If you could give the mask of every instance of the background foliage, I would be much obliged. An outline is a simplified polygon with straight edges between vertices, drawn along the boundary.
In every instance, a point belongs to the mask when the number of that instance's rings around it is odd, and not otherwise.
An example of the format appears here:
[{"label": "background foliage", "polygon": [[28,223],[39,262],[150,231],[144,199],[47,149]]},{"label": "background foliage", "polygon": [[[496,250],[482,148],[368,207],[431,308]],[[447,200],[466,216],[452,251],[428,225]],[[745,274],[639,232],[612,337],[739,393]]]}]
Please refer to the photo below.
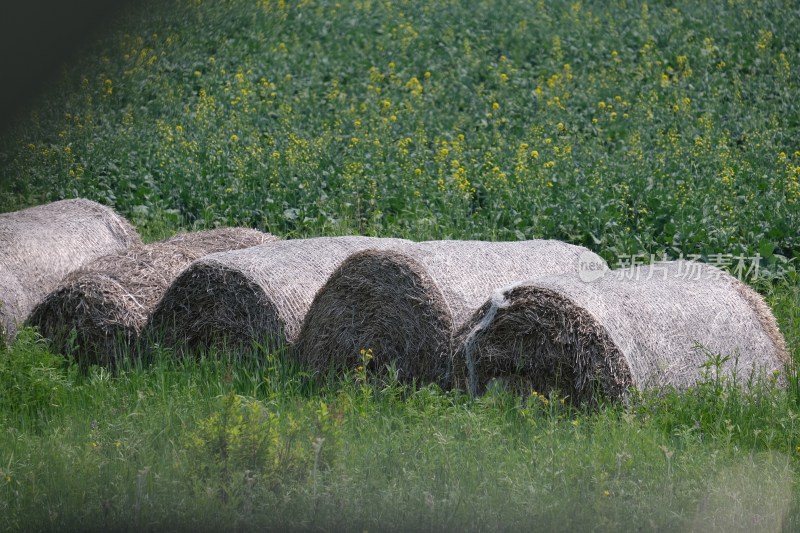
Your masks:
[{"label": "background foliage", "polygon": [[2,145],[0,208],[7,210],[65,197],[85,196],[113,206],[145,228],[160,219],[176,225],[248,225],[290,235],[351,232],[428,237],[507,239],[545,237],[583,244],[609,257],[621,252],[667,253],[797,255],[800,222],[798,64],[800,45],[792,26],[800,12],[796,2],[659,3],[613,2],[600,6],[575,2],[414,2],[240,1],[208,2],[184,0],[135,12],[130,21],[65,72],[63,81]]}]

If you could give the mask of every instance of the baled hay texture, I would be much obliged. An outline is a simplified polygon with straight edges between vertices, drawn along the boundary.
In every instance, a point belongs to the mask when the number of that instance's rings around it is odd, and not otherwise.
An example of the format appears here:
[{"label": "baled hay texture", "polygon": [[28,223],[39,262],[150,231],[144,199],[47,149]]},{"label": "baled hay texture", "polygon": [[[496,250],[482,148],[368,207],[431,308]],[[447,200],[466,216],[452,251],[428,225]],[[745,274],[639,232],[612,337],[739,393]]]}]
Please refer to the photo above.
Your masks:
[{"label": "baled hay texture", "polygon": [[100,256],[119,251],[141,243],[139,236],[129,223],[110,208],[85,199],[59,201],[15,212],[0,215],[0,336],[10,342],[15,335],[17,325],[23,322],[34,307],[49,293],[56,288],[63,277]]},{"label": "baled hay texture", "polygon": [[55,349],[64,352],[67,348],[70,332],[74,328],[77,335],[75,339],[83,361],[102,364],[115,361],[121,353],[132,348],[149,315],[172,281],[192,262],[211,253],[245,248],[276,240],[274,236],[256,230],[243,228],[227,228],[179,234],[162,242],[132,247],[127,250],[101,257],[66,277],[59,287],[32,311],[29,323],[39,327],[44,336],[51,338]]},{"label": "baled hay texture", "polygon": [[203,349],[213,346],[247,350],[257,343],[273,348],[295,341],[302,321],[316,293],[336,268],[351,254],[368,248],[389,249],[409,245],[411,241],[352,236],[290,240],[233,252],[214,254],[196,262],[175,280],[155,310],[148,323],[144,337],[153,342],[160,342],[179,351]]},{"label": "baled hay texture", "polygon": [[389,364],[395,364],[403,381],[437,382],[446,387],[451,385],[452,334],[481,306],[494,290],[515,281],[536,276],[578,271],[581,261],[589,260],[607,270],[604,260],[587,249],[557,241],[532,240],[520,242],[440,241],[419,243],[399,251],[366,251],[352,256],[337,270],[319,293],[307,316],[295,351],[302,361],[318,371],[352,369],[362,362],[361,350],[372,350],[373,360],[368,364],[379,373]]},{"label": "baled hay texture", "polygon": [[723,271],[708,265],[685,261],[674,261],[609,272],[589,283],[572,276],[554,276],[532,280],[499,292],[476,313],[459,334],[465,339],[462,354],[470,370],[470,393],[479,395],[491,380],[498,379],[519,392],[527,394],[534,390],[547,395],[554,388],[574,402],[595,402],[597,392],[611,399],[623,398],[630,386],[645,389],[666,387],[687,388],[702,379],[711,354],[730,358],[720,367],[720,377],[731,377],[735,371],[740,383],[758,374],[767,375],[790,363],[790,357],[773,315],[761,297],[747,286]]}]

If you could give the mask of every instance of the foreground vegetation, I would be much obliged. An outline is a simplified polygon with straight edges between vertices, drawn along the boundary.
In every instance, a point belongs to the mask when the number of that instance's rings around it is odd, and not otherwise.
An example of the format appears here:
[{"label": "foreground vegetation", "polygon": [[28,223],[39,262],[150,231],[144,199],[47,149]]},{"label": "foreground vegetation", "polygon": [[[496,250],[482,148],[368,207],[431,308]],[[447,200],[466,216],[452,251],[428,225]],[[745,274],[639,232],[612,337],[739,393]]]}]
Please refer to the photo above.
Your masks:
[{"label": "foreground vegetation", "polygon": [[790,530],[800,526],[794,478],[800,447],[800,407],[796,380],[787,393],[768,384],[748,386],[743,393],[716,379],[711,364],[707,381],[687,394],[667,393],[635,397],[628,406],[610,405],[590,411],[535,394],[521,399],[495,389],[476,401],[432,387],[407,388],[394,381],[374,382],[362,371],[320,387],[275,354],[235,362],[220,356],[177,362],[166,353],[152,365],[126,368],[113,376],[98,367],[83,375],[50,353],[33,332],[27,331],[0,359],[0,384],[3,388],[0,481],[0,523],[6,529],[162,529],[166,527],[207,530],[272,528],[476,530],[529,529],[532,522],[543,530],[665,528],[711,527],[722,532],[745,525],[754,530],[772,530],[781,523]]},{"label": "foreground vegetation", "polygon": [[[616,265],[621,255],[690,255],[735,267],[735,257],[761,256],[749,279],[774,309],[795,360],[800,362],[800,282],[795,268],[800,250],[800,82],[797,2],[655,3],[478,2],[184,0],[139,10],[65,71],[63,79],[0,143],[0,212],[79,195],[116,207],[151,241],[183,229],[245,224],[288,237],[353,233],[400,237],[505,239],[556,238],[588,246]],[[785,390],[764,382],[739,389],[715,379],[713,359],[706,382],[692,391],[638,395],[627,404],[586,408],[535,394],[519,399],[497,389],[474,401],[459,393],[375,381],[362,371],[316,383],[277,351],[233,362],[225,352],[177,362],[165,350],[150,364],[132,362],[115,374],[95,367],[84,374],[27,330],[10,348],[0,347],[0,523],[3,529],[323,528],[338,529],[549,529],[768,528],[780,519],[788,530],[800,528],[800,495],[794,479],[800,463],[800,390],[791,370]]]}]

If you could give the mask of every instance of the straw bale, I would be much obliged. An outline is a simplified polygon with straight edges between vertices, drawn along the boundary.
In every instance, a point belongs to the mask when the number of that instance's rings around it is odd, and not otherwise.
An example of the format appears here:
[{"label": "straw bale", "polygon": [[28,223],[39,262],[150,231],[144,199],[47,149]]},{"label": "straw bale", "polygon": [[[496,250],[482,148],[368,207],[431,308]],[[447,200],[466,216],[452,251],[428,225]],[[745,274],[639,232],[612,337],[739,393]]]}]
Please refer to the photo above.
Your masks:
[{"label": "straw bale", "polygon": [[210,255],[196,262],[175,280],[153,313],[146,327],[145,338],[181,352],[224,346],[235,351],[251,349],[256,342],[271,349],[295,341],[302,321],[316,293],[340,263],[353,253],[369,248],[386,249],[407,246],[411,241],[350,236],[288,240],[238,251]]},{"label": "straw bale", "polygon": [[64,276],[100,256],[125,249],[142,242],[134,228],[122,217],[109,208],[85,199],[59,201],[10,213],[0,214],[0,337],[10,341],[14,338],[17,326],[24,321],[34,306],[56,287]]},{"label": "straw bale", "polygon": [[387,364],[395,364],[403,381],[437,382],[446,387],[451,386],[453,334],[483,303],[493,290],[518,280],[540,275],[578,271],[582,262],[589,260],[603,269],[607,269],[605,262],[587,249],[558,241],[532,240],[523,242],[434,241],[419,243],[399,251],[366,251],[352,256],[336,271],[318,294],[307,316],[295,351],[300,360],[317,371],[353,369],[361,362],[361,350],[372,350],[374,360],[369,363],[374,372],[383,372]]},{"label": "straw bale", "polygon": [[272,235],[248,228],[225,228],[212,230],[178,234],[164,241],[132,247],[124,251],[103,256],[67,276],[56,290],[50,294],[31,313],[29,323],[39,327],[44,336],[52,339],[55,350],[67,351],[70,332],[75,329],[75,340],[80,349],[80,361],[103,364],[113,362],[133,347],[150,313],[173,280],[195,260],[212,253],[245,248],[276,240]]},{"label": "straw bale", "polygon": [[575,402],[594,402],[601,396],[613,399],[624,398],[630,386],[642,389],[670,387],[687,388],[702,379],[712,354],[729,358],[721,365],[719,377],[728,379],[735,374],[740,383],[759,375],[766,376],[790,363],[789,354],[771,311],[759,295],[743,283],[713,266],[687,261],[673,261],[608,272],[589,283],[573,276],[552,276],[532,280],[500,290],[464,326],[459,334],[463,341],[461,354],[469,369],[470,393],[479,394],[495,378],[522,393],[534,390],[547,394],[555,388]]}]

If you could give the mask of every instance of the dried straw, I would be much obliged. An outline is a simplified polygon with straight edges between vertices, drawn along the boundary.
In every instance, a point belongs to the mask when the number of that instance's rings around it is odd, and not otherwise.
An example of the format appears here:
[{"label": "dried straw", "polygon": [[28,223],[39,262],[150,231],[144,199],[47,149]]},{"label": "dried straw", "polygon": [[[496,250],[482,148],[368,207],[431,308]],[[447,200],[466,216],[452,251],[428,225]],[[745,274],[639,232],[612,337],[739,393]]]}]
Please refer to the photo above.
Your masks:
[{"label": "dried straw", "polygon": [[521,242],[436,241],[420,243],[398,251],[369,250],[352,256],[336,271],[318,294],[307,316],[295,350],[299,359],[317,371],[353,369],[362,362],[361,350],[372,350],[374,360],[369,363],[375,372],[383,372],[386,365],[395,364],[403,381],[437,382],[446,387],[451,385],[451,355],[453,351],[453,334],[481,305],[493,291],[514,281],[535,276],[578,271],[582,262],[590,261],[604,269],[608,269],[602,259],[584,248],[557,241],[532,240]]},{"label": "dried straw", "polygon": [[282,241],[239,251],[214,254],[196,262],[175,280],[155,310],[146,327],[145,337],[181,352],[224,346],[234,350],[251,349],[255,342],[272,349],[295,341],[302,321],[316,293],[336,268],[351,254],[369,248],[386,249],[403,247],[411,242],[399,239],[384,239],[352,236],[348,237],[328,237]]},{"label": "dried straw", "polygon": [[76,335],[75,340],[80,349],[80,361],[104,364],[113,362],[133,347],[149,315],[172,281],[193,261],[211,253],[245,248],[276,240],[275,236],[246,228],[227,228],[180,234],[161,242],[133,247],[127,250],[101,257],[66,277],[60,286],[35,308],[28,322],[39,327],[43,335],[53,340],[54,349],[63,352],[68,349],[69,334],[74,328]]},{"label": "dried straw", "polygon": [[18,324],[22,323],[36,304],[55,288],[64,276],[100,256],[122,250],[141,242],[134,228],[122,217],[109,208],[85,199],[59,201],[15,212],[0,215],[0,337],[10,341],[14,338]]},{"label": "dried straw", "polygon": [[686,261],[674,261],[610,272],[588,283],[573,276],[554,276],[532,280],[500,291],[476,313],[460,332],[464,348],[461,353],[470,369],[470,392],[480,394],[491,380],[498,379],[519,392],[528,393],[533,389],[546,395],[555,388],[575,402],[596,402],[599,394],[612,399],[623,398],[630,387],[644,389],[668,387],[687,388],[703,378],[704,370],[716,372],[707,365],[712,355],[728,357],[720,367],[718,377],[729,380],[734,374],[742,381],[783,369],[791,361],[773,315],[761,297],[740,281],[712,266]]}]

